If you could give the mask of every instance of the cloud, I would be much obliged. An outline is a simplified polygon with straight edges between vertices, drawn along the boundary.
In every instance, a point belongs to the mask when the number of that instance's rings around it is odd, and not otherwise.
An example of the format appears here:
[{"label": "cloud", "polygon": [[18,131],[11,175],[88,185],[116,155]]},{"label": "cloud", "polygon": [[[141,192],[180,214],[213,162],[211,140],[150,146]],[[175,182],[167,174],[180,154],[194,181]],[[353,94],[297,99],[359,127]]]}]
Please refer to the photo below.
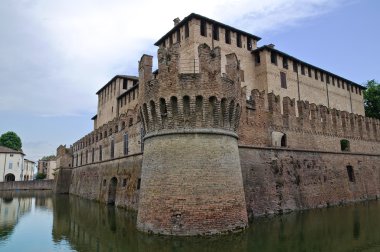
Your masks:
[{"label": "cloud", "polygon": [[137,74],[137,62],[143,53],[155,54],[156,49],[152,44],[172,27],[172,19],[178,16],[182,18],[193,12],[201,14],[258,35],[264,31],[281,29],[289,25],[294,25],[307,18],[318,16],[337,7],[343,1],[311,0],[266,0],[239,0],[234,1],[216,0],[203,1],[198,0],[181,2],[177,1],[165,1],[85,0],[81,1],[73,0],[59,1],[43,0],[15,1],[5,0],[0,3],[0,10],[2,38],[0,42],[0,111],[19,111],[44,116],[69,116],[96,112],[96,100],[95,92],[116,74]]}]

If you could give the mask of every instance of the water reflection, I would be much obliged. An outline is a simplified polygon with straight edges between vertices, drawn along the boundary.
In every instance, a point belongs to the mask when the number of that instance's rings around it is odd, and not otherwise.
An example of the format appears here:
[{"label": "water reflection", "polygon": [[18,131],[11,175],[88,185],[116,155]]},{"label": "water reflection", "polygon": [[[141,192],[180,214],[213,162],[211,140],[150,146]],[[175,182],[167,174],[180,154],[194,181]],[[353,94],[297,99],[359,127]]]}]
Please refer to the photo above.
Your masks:
[{"label": "water reflection", "polygon": [[[40,233],[35,235],[51,236],[52,250],[72,250],[84,252],[89,251],[227,251],[365,251],[378,251],[380,247],[380,231],[378,227],[380,223],[380,217],[378,213],[380,209],[380,202],[376,201],[349,206],[309,211],[268,218],[256,219],[247,230],[243,233],[209,237],[192,237],[188,238],[147,235],[136,231],[136,213],[108,206],[73,196],[63,195],[30,195],[0,194],[0,218],[2,238],[12,236],[12,231],[16,224],[24,220],[19,218],[34,206],[39,209],[46,209],[52,216],[52,232],[44,234]],[[8,214],[4,215],[7,207]],[[29,251],[27,247],[22,251]]]}]

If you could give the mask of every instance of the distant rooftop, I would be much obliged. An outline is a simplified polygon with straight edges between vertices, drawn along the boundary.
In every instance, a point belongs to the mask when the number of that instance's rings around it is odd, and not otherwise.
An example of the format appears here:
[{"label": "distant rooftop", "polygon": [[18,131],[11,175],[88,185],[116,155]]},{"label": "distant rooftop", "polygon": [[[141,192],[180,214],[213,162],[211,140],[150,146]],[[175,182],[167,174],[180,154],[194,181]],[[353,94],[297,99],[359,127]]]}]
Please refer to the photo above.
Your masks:
[{"label": "distant rooftop", "polygon": [[13,154],[13,153],[25,155],[22,151],[18,151],[4,146],[0,146],[0,153],[8,153]]},{"label": "distant rooftop", "polygon": [[159,46],[167,37],[184,24],[190,20],[194,18],[207,21],[208,22],[213,24],[217,24],[218,26],[231,31],[239,33],[248,37],[252,38],[258,42],[261,38],[255,35],[246,32],[227,25],[214,20],[195,13],[192,13],[186,17],[181,21],[177,24],[168,32],[155,43],[154,45]]}]

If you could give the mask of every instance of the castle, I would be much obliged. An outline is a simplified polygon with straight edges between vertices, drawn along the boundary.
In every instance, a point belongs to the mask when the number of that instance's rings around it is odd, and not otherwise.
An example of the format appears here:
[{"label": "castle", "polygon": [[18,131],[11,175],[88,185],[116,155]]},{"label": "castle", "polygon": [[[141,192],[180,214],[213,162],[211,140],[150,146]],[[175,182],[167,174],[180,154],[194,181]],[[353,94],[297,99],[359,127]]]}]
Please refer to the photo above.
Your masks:
[{"label": "castle", "polygon": [[71,166],[59,171],[56,179],[61,191],[138,211],[137,226],[141,231],[172,235],[197,235],[223,233],[244,229],[248,224],[248,219],[257,216],[310,208],[323,207],[361,200],[374,199],[380,197],[380,120],[364,117],[363,96],[364,87],[337,75],[302,61],[276,49],[271,45],[257,47],[259,37],[194,13],[181,20],[175,19],[173,28],[154,44],[158,47],[158,69],[153,72],[153,56],[143,55],[139,62],[139,76],[117,75],[98,91],[98,113],[92,118],[95,129],[72,145],[73,159]]}]

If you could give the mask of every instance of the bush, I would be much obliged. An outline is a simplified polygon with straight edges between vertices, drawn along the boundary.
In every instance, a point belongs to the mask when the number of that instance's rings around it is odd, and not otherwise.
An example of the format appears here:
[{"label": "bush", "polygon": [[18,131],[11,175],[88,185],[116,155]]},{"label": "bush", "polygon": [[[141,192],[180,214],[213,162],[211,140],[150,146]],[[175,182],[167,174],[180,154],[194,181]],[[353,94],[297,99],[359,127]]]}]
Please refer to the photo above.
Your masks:
[{"label": "bush", "polygon": [[46,174],[42,173],[37,173],[36,178],[37,180],[41,180],[46,178]]}]

